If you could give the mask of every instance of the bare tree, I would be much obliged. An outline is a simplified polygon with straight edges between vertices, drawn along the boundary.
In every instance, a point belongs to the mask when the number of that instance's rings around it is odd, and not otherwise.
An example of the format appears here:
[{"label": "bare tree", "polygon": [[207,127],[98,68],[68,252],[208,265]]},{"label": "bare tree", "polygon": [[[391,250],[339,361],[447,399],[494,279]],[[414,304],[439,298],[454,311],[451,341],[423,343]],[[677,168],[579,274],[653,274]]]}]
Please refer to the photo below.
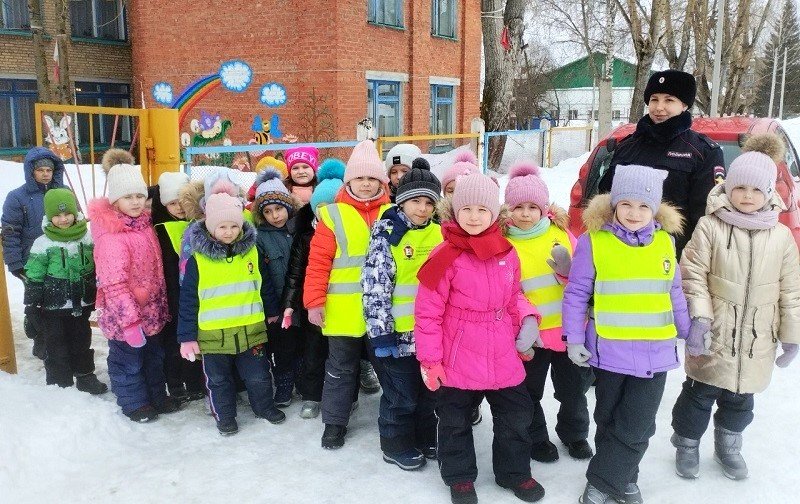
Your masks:
[{"label": "bare tree", "polygon": [[73,97],[70,74],[70,33],[69,29],[70,25],[69,14],[69,0],[55,0],[56,28],[56,32],[55,43],[58,44],[59,55],[60,77],[56,87],[56,96],[58,103],[65,104],[73,104]]},{"label": "bare tree", "polygon": [[47,103],[51,102],[51,92],[50,83],[47,66],[47,56],[46,43],[44,39],[44,28],[40,0],[27,0],[30,22],[30,28],[32,35],[35,69],[37,83],[38,101]]},{"label": "bare tree", "polygon": [[524,62],[520,73],[520,77],[515,80],[514,97],[514,110],[516,117],[528,119],[539,116],[552,110],[548,105],[546,97],[548,92],[552,90],[552,83],[548,75],[554,68],[553,62],[548,52],[544,46],[534,43],[529,43],[523,54]]},{"label": "bare tree", "polygon": [[629,118],[630,122],[636,122],[642,117],[644,110],[643,104],[644,90],[651,71],[657,50],[661,44],[664,33],[662,26],[666,11],[666,5],[669,0],[652,0],[649,13],[643,4],[637,0],[616,0],[620,12],[629,27],[637,62],[634,89],[632,97]]},{"label": "bare tree", "polygon": [[681,2],[667,2],[664,20],[665,26],[664,38],[662,40],[662,48],[670,69],[684,70],[691,52],[693,17],[698,5],[701,0],[685,0]]},{"label": "bare tree", "polygon": [[[485,64],[485,78],[481,108],[481,116],[485,123],[487,131],[501,131],[507,129],[510,123],[514,81],[519,72],[522,60],[524,23],[524,11],[528,2],[524,0],[482,0],[482,27]],[[505,137],[496,137],[489,147],[489,166],[499,166],[505,144]],[[505,47],[501,44],[504,28],[507,42]],[[502,12],[502,17],[498,14]]]}]

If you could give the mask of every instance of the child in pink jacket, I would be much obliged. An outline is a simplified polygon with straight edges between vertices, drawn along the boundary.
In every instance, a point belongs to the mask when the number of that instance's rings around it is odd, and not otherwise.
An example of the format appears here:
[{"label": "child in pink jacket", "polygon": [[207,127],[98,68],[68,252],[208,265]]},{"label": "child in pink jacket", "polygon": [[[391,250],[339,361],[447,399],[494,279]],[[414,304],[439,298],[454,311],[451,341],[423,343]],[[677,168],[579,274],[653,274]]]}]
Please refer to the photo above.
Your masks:
[{"label": "child in pink jacket", "polygon": [[478,503],[473,484],[478,475],[470,415],[474,404],[485,397],[490,404],[494,421],[493,464],[496,484],[511,489],[522,501],[533,502],[543,498],[544,488],[531,477],[530,464],[531,438],[527,430],[532,420],[533,404],[523,383],[525,375],[521,354],[527,359],[533,354],[533,344],[538,338],[539,315],[522,293],[520,283],[520,263],[516,252],[502,235],[498,221],[500,208],[498,184],[482,174],[476,173],[460,177],[451,201],[446,199],[440,207],[444,242],[435,249],[418,274],[420,283],[415,305],[415,323],[416,351],[425,384],[432,392],[437,390],[437,454],[443,481],[449,486],[453,503]]},{"label": "child in pink jacket", "polygon": [[525,384],[534,403],[533,421],[529,430],[533,442],[531,458],[542,463],[556,462],[559,457],[558,448],[550,441],[544,413],[541,404],[548,372],[551,376],[556,399],[560,402],[555,430],[571,457],[582,460],[591,459],[593,452],[587,441],[589,430],[589,415],[586,394],[593,378],[591,369],[577,366],[567,357],[566,346],[562,338],[561,307],[565,283],[568,276],[576,240],[567,227],[569,218],[565,210],[549,202],[549,190],[539,174],[539,167],[532,161],[522,161],[511,167],[505,193],[505,202],[511,212],[511,219],[506,227],[506,235],[520,257],[522,272],[522,289],[528,300],[535,305],[543,317],[540,326],[541,343],[537,345],[536,358],[524,363],[526,374]]},{"label": "child in pink jacket", "polygon": [[147,422],[156,418],[158,413],[170,413],[178,410],[178,403],[166,395],[163,367],[164,351],[160,341],[155,337],[169,320],[169,313],[159,245],[151,223],[151,213],[145,206],[148,190],[138,167],[133,166],[134,159],[126,150],[110,149],[103,157],[103,167],[107,177],[107,198],[93,199],[88,206],[98,286],[96,306],[99,312],[98,324],[109,341],[108,369],[112,390],[124,414],[135,422]]}]

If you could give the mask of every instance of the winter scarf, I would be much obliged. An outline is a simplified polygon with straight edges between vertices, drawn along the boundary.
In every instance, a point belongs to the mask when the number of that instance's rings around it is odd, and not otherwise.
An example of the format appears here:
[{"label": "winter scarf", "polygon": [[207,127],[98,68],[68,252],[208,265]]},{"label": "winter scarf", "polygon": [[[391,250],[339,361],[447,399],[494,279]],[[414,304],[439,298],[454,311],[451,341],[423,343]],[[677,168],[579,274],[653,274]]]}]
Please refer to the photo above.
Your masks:
[{"label": "winter scarf", "polygon": [[480,260],[485,261],[497,255],[508,252],[512,247],[511,243],[502,235],[501,229],[497,221],[479,235],[470,235],[454,221],[447,221],[442,224],[442,231],[444,242],[440,248],[435,249],[421,268],[417,276],[421,283],[430,289],[435,289],[447,269],[461,253],[466,251],[474,253]]},{"label": "winter scarf", "polygon": [[513,225],[508,227],[508,234],[516,238],[529,239],[543,235],[550,227],[551,221],[548,217],[542,217],[537,224],[528,230],[523,230]]},{"label": "winter scarf", "polygon": [[395,246],[399,245],[404,235],[411,229],[420,229],[426,227],[430,222],[430,220],[421,226],[415,226],[405,214],[398,207],[394,206],[385,211],[381,218],[382,219],[391,221],[391,232],[385,235],[390,245]]},{"label": "winter scarf", "polygon": [[761,230],[770,229],[777,226],[780,210],[773,210],[771,205],[769,209],[763,210],[749,214],[741,212],[735,209],[730,209],[726,207],[721,207],[713,213],[724,222],[733,226],[746,230]]},{"label": "winter scarf", "polygon": [[644,135],[654,139],[660,143],[668,143],[677,136],[691,128],[692,120],[691,115],[687,110],[678,115],[672,117],[661,123],[654,123],[649,115],[645,115],[637,124],[636,135]]},{"label": "winter scarf", "polygon": [[87,222],[84,218],[77,221],[71,226],[65,229],[59,228],[54,225],[50,221],[43,229],[45,235],[50,239],[57,242],[67,242],[80,240],[87,233]]}]

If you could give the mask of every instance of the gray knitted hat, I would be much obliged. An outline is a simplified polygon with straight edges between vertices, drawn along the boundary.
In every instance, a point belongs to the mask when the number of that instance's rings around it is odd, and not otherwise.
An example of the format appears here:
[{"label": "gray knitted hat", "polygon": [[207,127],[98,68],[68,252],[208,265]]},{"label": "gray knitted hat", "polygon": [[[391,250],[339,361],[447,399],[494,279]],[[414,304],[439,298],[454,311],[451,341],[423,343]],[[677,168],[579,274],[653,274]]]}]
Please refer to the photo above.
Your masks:
[{"label": "gray knitted hat", "polygon": [[663,183],[667,176],[667,171],[639,165],[618,165],[615,171],[611,191],[611,203],[614,208],[622,200],[626,199],[642,201],[656,214],[661,203],[663,188]]}]

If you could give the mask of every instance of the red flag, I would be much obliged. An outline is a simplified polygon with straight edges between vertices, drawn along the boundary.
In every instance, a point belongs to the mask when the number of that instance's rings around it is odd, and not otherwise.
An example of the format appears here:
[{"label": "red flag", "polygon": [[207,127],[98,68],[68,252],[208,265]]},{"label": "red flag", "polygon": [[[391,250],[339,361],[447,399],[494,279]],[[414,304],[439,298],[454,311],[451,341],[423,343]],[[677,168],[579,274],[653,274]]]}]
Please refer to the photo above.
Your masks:
[{"label": "red flag", "polygon": [[511,44],[508,31],[508,27],[504,26],[501,36],[500,43],[504,50],[509,51],[511,48]]},{"label": "red flag", "polygon": [[56,39],[54,46],[53,60],[54,62],[54,80],[60,83],[60,72],[59,51],[58,42]]}]

